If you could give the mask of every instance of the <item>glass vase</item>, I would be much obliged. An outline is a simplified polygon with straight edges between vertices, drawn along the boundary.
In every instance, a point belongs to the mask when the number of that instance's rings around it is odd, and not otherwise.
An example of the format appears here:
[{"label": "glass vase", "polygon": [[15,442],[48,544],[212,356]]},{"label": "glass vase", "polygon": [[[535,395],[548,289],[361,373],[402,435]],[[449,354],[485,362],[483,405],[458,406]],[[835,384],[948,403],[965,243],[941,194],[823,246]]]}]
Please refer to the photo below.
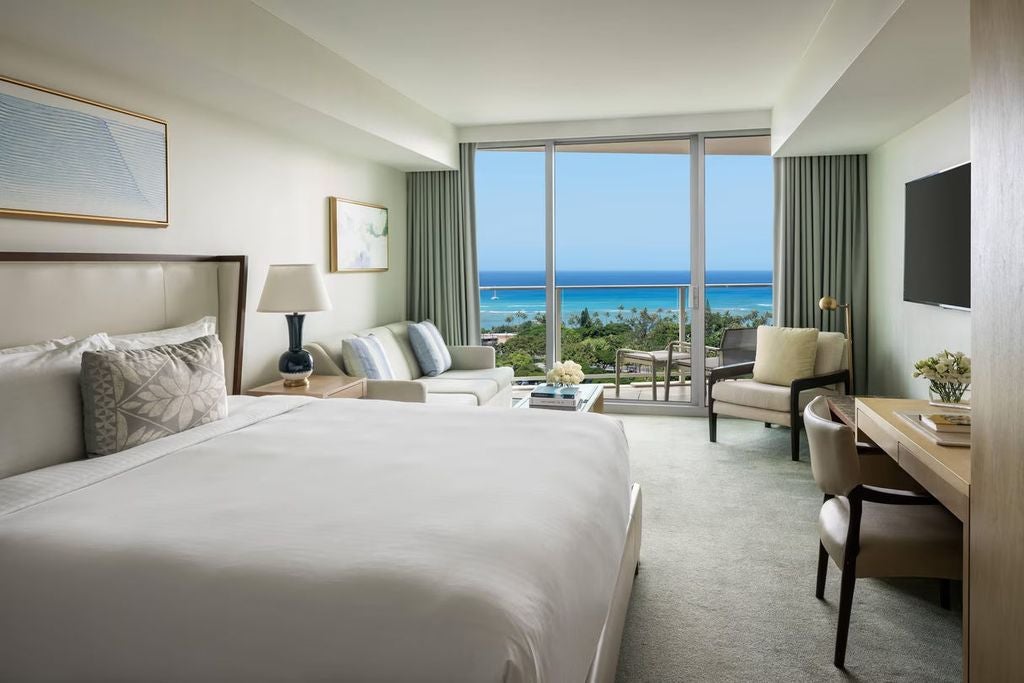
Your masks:
[{"label": "glass vase", "polygon": [[931,381],[929,389],[929,400],[931,405],[942,407],[963,408],[970,409],[970,385],[957,382],[943,382]]}]

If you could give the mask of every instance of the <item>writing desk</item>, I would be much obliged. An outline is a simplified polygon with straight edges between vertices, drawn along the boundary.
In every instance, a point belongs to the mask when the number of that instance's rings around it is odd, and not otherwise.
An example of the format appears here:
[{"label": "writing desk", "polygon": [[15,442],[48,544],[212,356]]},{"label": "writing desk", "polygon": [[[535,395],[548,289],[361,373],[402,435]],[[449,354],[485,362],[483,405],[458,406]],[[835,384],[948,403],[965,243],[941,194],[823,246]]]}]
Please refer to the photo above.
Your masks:
[{"label": "writing desk", "polygon": [[926,413],[939,411],[924,400],[857,397],[855,404],[855,421],[859,439],[866,436],[888,454],[896,463],[963,523],[963,662],[964,680],[968,680],[969,555],[969,524],[971,469],[971,448],[940,446],[895,413],[902,412]]}]

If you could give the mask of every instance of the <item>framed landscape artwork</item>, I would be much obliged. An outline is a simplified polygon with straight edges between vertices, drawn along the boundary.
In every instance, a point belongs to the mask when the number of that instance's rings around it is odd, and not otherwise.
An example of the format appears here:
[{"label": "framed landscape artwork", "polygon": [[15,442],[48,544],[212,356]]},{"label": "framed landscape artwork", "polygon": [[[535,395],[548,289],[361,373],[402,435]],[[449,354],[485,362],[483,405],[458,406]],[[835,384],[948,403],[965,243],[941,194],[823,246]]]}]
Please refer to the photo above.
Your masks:
[{"label": "framed landscape artwork", "polygon": [[75,220],[165,228],[168,222],[167,124],[161,120],[0,76],[0,215]]},{"label": "framed landscape artwork", "polygon": [[388,210],[384,207],[331,196],[329,200],[330,216],[330,230],[331,272],[356,272],[387,271],[389,266],[389,245]]}]

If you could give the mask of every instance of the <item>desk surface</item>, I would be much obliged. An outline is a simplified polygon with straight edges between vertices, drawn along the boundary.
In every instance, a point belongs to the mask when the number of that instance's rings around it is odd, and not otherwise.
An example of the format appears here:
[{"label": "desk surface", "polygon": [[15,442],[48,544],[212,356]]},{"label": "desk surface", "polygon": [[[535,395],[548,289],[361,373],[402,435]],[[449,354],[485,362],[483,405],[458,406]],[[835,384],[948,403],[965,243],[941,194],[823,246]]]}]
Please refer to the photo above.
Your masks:
[{"label": "desk surface", "polygon": [[969,448],[963,448],[940,446],[905,421],[895,412],[915,412],[924,413],[941,411],[924,400],[880,398],[856,398],[857,407],[883,424],[889,430],[895,432],[894,436],[899,443],[912,450],[920,457],[930,460],[930,468],[968,495],[971,478],[971,452]]}]

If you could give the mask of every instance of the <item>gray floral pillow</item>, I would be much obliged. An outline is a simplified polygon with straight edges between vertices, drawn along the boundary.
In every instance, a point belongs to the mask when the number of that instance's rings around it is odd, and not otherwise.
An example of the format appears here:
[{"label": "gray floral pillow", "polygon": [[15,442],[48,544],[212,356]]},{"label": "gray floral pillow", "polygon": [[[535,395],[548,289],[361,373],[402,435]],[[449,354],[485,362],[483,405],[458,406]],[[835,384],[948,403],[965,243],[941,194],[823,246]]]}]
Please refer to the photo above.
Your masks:
[{"label": "gray floral pillow", "polygon": [[81,387],[82,392],[86,449],[89,456],[107,455],[223,418],[227,416],[227,399],[222,346],[216,336],[211,335],[183,343],[133,350],[86,352],[82,358]]}]

